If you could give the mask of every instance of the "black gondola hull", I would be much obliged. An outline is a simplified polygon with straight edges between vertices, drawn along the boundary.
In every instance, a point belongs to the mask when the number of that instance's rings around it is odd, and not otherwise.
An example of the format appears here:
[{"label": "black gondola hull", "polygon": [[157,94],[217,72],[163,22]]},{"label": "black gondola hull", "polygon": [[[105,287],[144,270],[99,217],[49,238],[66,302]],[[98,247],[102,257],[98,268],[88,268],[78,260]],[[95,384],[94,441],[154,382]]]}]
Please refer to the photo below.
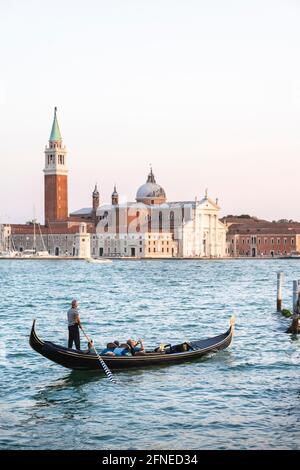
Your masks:
[{"label": "black gondola hull", "polygon": [[[183,352],[167,354],[150,352],[144,355],[126,356],[101,356],[107,365],[112,370],[121,370],[131,368],[143,368],[149,366],[180,363],[197,359],[211,353],[215,353],[228,347],[232,341],[234,326],[234,321],[225,333],[209,339],[190,342],[193,350]],[[35,320],[32,326],[29,342],[31,347],[37,352],[49,360],[62,366],[74,370],[102,370],[96,354],[79,351],[63,347],[50,342],[39,339],[35,331]]]}]

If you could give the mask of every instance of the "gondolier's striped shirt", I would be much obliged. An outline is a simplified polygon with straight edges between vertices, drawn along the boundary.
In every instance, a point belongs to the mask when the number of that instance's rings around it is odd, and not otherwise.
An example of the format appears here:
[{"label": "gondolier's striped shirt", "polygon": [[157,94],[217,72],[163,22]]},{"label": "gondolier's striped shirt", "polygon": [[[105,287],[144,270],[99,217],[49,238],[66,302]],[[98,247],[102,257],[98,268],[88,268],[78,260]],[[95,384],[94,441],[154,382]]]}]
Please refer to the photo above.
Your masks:
[{"label": "gondolier's striped shirt", "polygon": [[72,326],[76,324],[77,324],[76,320],[78,317],[79,316],[79,312],[77,308],[70,308],[67,313],[68,321],[68,326]]}]

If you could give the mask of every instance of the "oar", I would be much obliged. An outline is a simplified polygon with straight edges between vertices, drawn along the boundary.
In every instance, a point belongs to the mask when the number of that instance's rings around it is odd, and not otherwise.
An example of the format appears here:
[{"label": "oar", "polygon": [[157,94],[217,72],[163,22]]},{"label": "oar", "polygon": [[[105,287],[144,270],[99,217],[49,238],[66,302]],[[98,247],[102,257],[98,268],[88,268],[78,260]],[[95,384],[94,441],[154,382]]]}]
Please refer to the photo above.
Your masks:
[{"label": "oar", "polygon": [[117,384],[117,382],[114,377],[112,373],[104,361],[98,353],[94,344],[83,329],[82,324],[80,324],[80,327],[83,333],[87,340],[92,346],[102,367],[104,371],[108,378],[112,383]]}]

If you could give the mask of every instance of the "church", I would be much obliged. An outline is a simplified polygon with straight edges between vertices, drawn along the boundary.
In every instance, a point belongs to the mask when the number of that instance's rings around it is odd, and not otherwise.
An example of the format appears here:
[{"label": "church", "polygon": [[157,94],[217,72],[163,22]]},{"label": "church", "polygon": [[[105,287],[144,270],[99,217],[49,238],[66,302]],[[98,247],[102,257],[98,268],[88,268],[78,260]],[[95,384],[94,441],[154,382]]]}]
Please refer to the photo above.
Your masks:
[{"label": "church", "polygon": [[165,189],[158,183],[151,167],[145,183],[137,189],[134,202],[120,202],[116,186],[114,187],[109,204],[102,203],[97,185],[92,193],[92,206],[69,213],[68,204],[68,156],[66,147],[63,143],[57,116],[57,108],[55,108],[50,137],[44,153],[44,225],[39,224],[34,221],[27,224],[14,224],[10,226],[10,248],[21,253],[30,250],[36,252],[47,252],[51,255],[69,257],[101,257],[160,258],[218,258],[227,256],[226,227],[219,219],[220,208],[217,200],[212,200],[206,191],[202,198],[184,201],[168,201]]},{"label": "church", "polygon": [[163,187],[157,183],[152,168],[145,183],[137,189],[135,201],[131,202],[120,203],[116,185],[111,196],[111,204],[100,204],[100,196],[97,185],[93,193],[93,207],[81,209],[71,214],[71,218],[81,218],[81,220],[95,220],[95,235],[91,248],[93,256],[118,257],[167,258],[218,258],[227,256],[226,227],[218,218],[220,209],[218,202],[208,197],[207,190],[203,198],[185,201],[167,201],[166,193]]}]

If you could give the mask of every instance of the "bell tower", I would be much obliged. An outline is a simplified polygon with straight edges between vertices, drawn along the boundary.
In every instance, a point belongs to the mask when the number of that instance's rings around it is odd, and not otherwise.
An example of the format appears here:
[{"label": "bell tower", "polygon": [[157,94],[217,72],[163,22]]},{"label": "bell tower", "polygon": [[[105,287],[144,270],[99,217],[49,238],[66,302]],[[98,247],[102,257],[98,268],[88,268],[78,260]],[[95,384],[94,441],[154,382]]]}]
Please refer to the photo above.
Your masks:
[{"label": "bell tower", "polygon": [[96,183],[95,188],[92,194],[93,211],[96,215],[96,213],[100,203],[100,197],[97,185]]},{"label": "bell tower", "polygon": [[54,113],[54,119],[48,145],[45,150],[44,184],[45,206],[45,225],[54,222],[66,221],[68,217],[68,185],[67,152],[66,148],[63,144],[57,118],[57,109],[55,106]]},{"label": "bell tower", "polygon": [[112,201],[112,205],[118,205],[119,201],[119,198],[118,193],[116,187],[116,185],[114,185],[114,189],[111,197]]}]

